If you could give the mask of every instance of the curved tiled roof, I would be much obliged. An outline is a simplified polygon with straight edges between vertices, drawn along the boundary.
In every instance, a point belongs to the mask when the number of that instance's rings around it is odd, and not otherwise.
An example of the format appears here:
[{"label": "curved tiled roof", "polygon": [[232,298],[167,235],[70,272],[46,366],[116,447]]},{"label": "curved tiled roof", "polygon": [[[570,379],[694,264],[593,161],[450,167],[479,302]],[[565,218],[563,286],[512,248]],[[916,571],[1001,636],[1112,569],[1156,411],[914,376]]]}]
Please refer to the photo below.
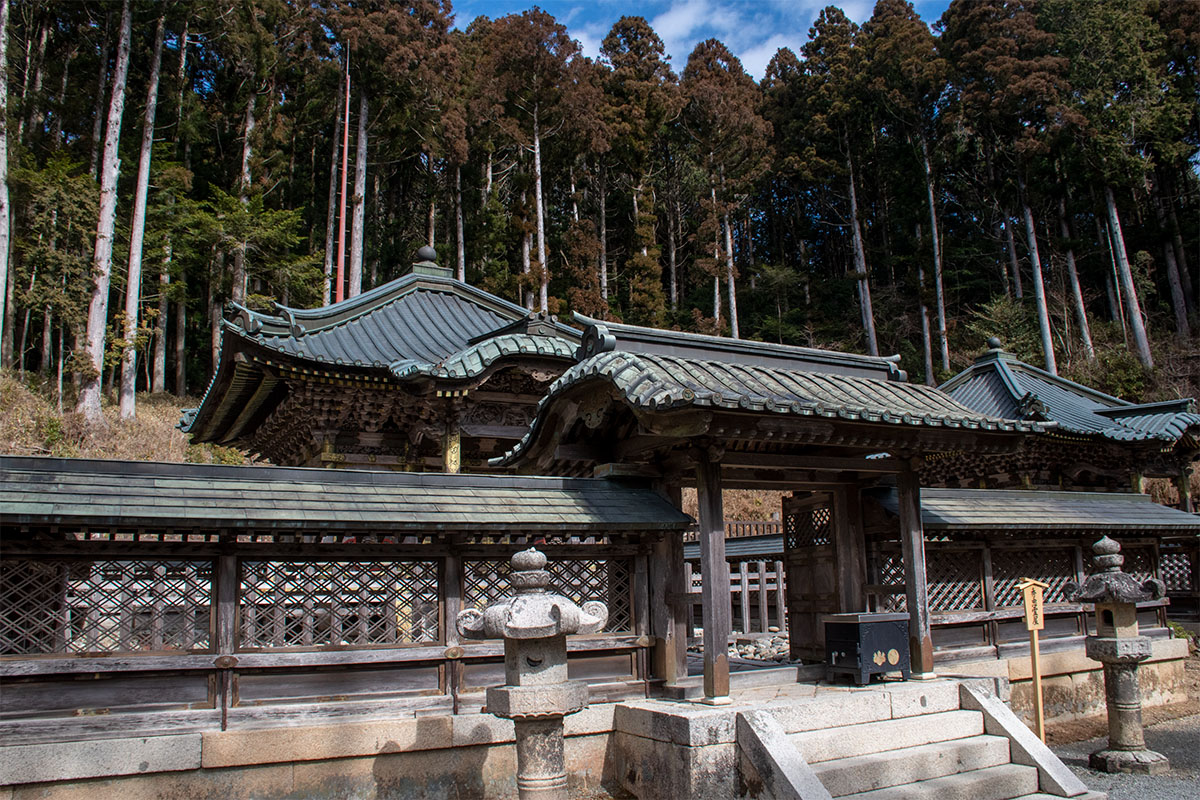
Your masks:
[{"label": "curved tiled roof", "polygon": [[580,332],[551,318],[531,316],[529,310],[452,278],[412,273],[343,302],[314,309],[295,309],[278,306],[276,314],[265,314],[235,305],[236,317],[222,322],[218,363],[199,408],[184,410],[179,427],[210,438],[229,433],[231,409],[243,409],[256,395],[260,403],[279,403],[279,396],[257,392],[265,379],[260,369],[235,364],[237,354],[251,352],[260,358],[264,351],[281,354],[281,361],[299,361],[301,367],[320,371],[338,367],[377,372],[374,379],[426,379],[465,380],[477,377],[496,362],[507,357],[547,357],[565,362],[573,357]]},{"label": "curved tiled roof", "polygon": [[474,377],[482,373],[492,364],[505,357],[519,355],[533,355],[566,359],[572,359],[576,349],[575,345],[557,337],[522,334],[505,334],[473,345],[436,364],[423,363],[410,359],[395,362],[388,367],[394,376],[401,379],[417,375],[446,379],[464,379]]},{"label": "curved tiled roof", "polygon": [[1114,441],[1132,442],[1154,440],[1174,443],[1192,428],[1200,427],[1200,414],[1195,413],[1193,400],[1184,399],[1162,403],[1136,404],[1111,396],[1032,366],[994,347],[980,357],[972,366],[947,381],[941,388],[963,405],[980,412],[1009,419],[1044,419],[1058,422],[1060,430],[1071,433],[1098,435]]},{"label": "curved tiled roof", "polygon": [[539,404],[538,414],[526,436],[505,456],[492,460],[494,464],[509,464],[531,446],[557,396],[588,382],[604,383],[614,388],[630,407],[642,410],[661,411],[691,406],[896,425],[929,426],[1001,432],[1029,432],[1051,427],[1042,423],[1001,419],[977,413],[935,388],[892,380],[829,374],[644,353],[603,351],[570,368],[554,383]]}]

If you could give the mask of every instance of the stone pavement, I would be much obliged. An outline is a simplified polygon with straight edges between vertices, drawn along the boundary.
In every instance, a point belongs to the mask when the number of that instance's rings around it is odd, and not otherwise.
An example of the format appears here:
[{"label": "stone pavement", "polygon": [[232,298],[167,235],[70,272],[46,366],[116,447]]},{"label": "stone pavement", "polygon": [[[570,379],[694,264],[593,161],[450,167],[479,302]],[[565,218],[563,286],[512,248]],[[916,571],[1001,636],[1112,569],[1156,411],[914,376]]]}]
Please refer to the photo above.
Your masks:
[{"label": "stone pavement", "polygon": [[1195,800],[1200,797],[1200,714],[1147,726],[1145,736],[1148,747],[1167,756],[1172,764],[1169,774],[1151,777],[1119,774],[1112,775],[1091,770],[1087,768],[1088,755],[1106,744],[1105,738],[1054,746],[1053,750],[1081,779],[1091,789],[1108,793],[1109,800]]}]

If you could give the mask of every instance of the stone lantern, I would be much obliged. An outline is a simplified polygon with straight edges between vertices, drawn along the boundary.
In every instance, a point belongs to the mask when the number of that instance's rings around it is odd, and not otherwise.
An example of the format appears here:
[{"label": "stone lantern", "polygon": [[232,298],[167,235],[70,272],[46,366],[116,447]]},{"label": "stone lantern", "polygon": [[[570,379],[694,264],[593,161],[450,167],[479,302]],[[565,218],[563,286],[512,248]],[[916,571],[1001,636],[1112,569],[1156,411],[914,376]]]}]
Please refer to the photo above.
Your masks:
[{"label": "stone lantern", "polygon": [[586,683],[567,680],[566,635],[599,632],[607,622],[608,610],[604,602],[584,602],[582,609],[567,597],[546,590],[549,579],[546,556],[533,547],[512,556],[510,579],[513,596],[500,599],[482,610],[472,609],[461,611],[457,618],[457,630],[466,639],[504,638],[505,642],[505,669],[506,685],[487,689],[487,708],[493,715],[514,720],[518,766],[517,785],[521,800],[567,800],[567,780],[564,755],[563,717],[587,706],[588,690]]},{"label": "stone lantern", "polygon": [[1164,755],[1146,749],[1141,713],[1141,698],[1137,666],[1151,655],[1151,640],[1139,634],[1136,603],[1162,598],[1165,588],[1161,581],[1153,578],[1140,583],[1120,569],[1124,560],[1118,543],[1106,536],[1093,545],[1096,573],[1087,578],[1082,587],[1069,583],[1063,587],[1068,600],[1095,603],[1096,633],[1085,639],[1086,655],[1103,664],[1109,729],[1109,747],[1090,754],[1090,767],[1101,771],[1152,774],[1169,771],[1169,761]]}]

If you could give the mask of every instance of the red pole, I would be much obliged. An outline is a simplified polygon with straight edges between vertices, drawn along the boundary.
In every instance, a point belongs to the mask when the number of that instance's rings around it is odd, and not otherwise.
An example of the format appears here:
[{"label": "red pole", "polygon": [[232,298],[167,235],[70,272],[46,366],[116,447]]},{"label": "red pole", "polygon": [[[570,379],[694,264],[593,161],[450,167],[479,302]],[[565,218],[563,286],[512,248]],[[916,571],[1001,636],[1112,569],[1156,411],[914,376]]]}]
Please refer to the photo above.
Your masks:
[{"label": "red pole", "polygon": [[345,250],[346,214],[346,199],[348,156],[350,98],[349,52],[347,48],[346,65],[344,129],[342,152],[341,190],[337,270],[336,302],[342,302],[344,295],[344,272]]}]

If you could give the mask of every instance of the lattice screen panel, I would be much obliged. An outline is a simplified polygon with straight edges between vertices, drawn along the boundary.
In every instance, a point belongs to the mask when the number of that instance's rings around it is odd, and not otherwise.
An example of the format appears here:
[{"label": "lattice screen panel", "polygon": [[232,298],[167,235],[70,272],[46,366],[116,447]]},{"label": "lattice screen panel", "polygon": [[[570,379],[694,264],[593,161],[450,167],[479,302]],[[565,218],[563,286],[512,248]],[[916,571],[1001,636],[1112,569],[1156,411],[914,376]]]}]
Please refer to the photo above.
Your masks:
[{"label": "lattice screen panel", "polygon": [[1122,565],[1122,570],[1134,577],[1139,583],[1155,576],[1154,563],[1154,552],[1152,547],[1127,547],[1123,546],[1121,552],[1125,559]]},{"label": "lattice screen panel", "polygon": [[210,645],[210,619],[212,599],[212,564],[208,561],[172,561],[152,559],[131,559],[118,561],[5,559],[0,562],[0,594],[5,600],[0,612],[0,655],[207,650]]},{"label": "lattice screen panel", "polygon": [[[905,582],[905,574],[902,553],[897,553],[880,554],[877,562],[878,576],[878,584],[883,585],[903,586]],[[897,612],[907,610],[906,594],[902,590],[897,594],[880,595],[878,610],[884,612]]]},{"label": "lattice screen panel", "polygon": [[936,611],[953,611],[979,609],[984,609],[982,582],[982,550],[968,550],[970,551],[929,549],[926,553],[927,587],[930,609]]},{"label": "lattice screen panel", "polygon": [[241,569],[239,599],[239,646],[243,648],[266,648],[324,646],[358,646],[439,642],[439,569],[436,561],[344,561],[243,562]]},{"label": "lattice screen panel", "polygon": [[1192,585],[1193,567],[1190,555],[1186,550],[1164,551],[1160,555],[1160,571],[1168,592],[1188,592],[1197,588]]},{"label": "lattice screen panel", "polygon": [[1044,592],[1044,603],[1065,602],[1062,586],[1069,581],[1075,581],[1074,550],[1068,548],[1026,549],[1005,549],[997,548],[992,550],[993,577],[997,608],[1023,605],[1022,594],[1016,585],[1025,577],[1031,577],[1050,585]]},{"label": "lattice screen panel", "polygon": [[813,506],[785,515],[785,525],[786,547],[790,549],[826,545],[831,542],[831,510],[824,506]]},{"label": "lattice screen panel", "polygon": [[[609,618],[605,630],[609,632],[627,632],[633,629],[631,594],[631,560],[626,558],[606,559],[566,559],[549,561],[547,569],[550,573],[550,590],[557,592],[580,604],[590,600],[598,600],[608,604]],[[491,559],[469,560],[464,562],[464,606],[480,608],[495,600],[510,594],[508,576],[510,568],[509,559]]]}]

